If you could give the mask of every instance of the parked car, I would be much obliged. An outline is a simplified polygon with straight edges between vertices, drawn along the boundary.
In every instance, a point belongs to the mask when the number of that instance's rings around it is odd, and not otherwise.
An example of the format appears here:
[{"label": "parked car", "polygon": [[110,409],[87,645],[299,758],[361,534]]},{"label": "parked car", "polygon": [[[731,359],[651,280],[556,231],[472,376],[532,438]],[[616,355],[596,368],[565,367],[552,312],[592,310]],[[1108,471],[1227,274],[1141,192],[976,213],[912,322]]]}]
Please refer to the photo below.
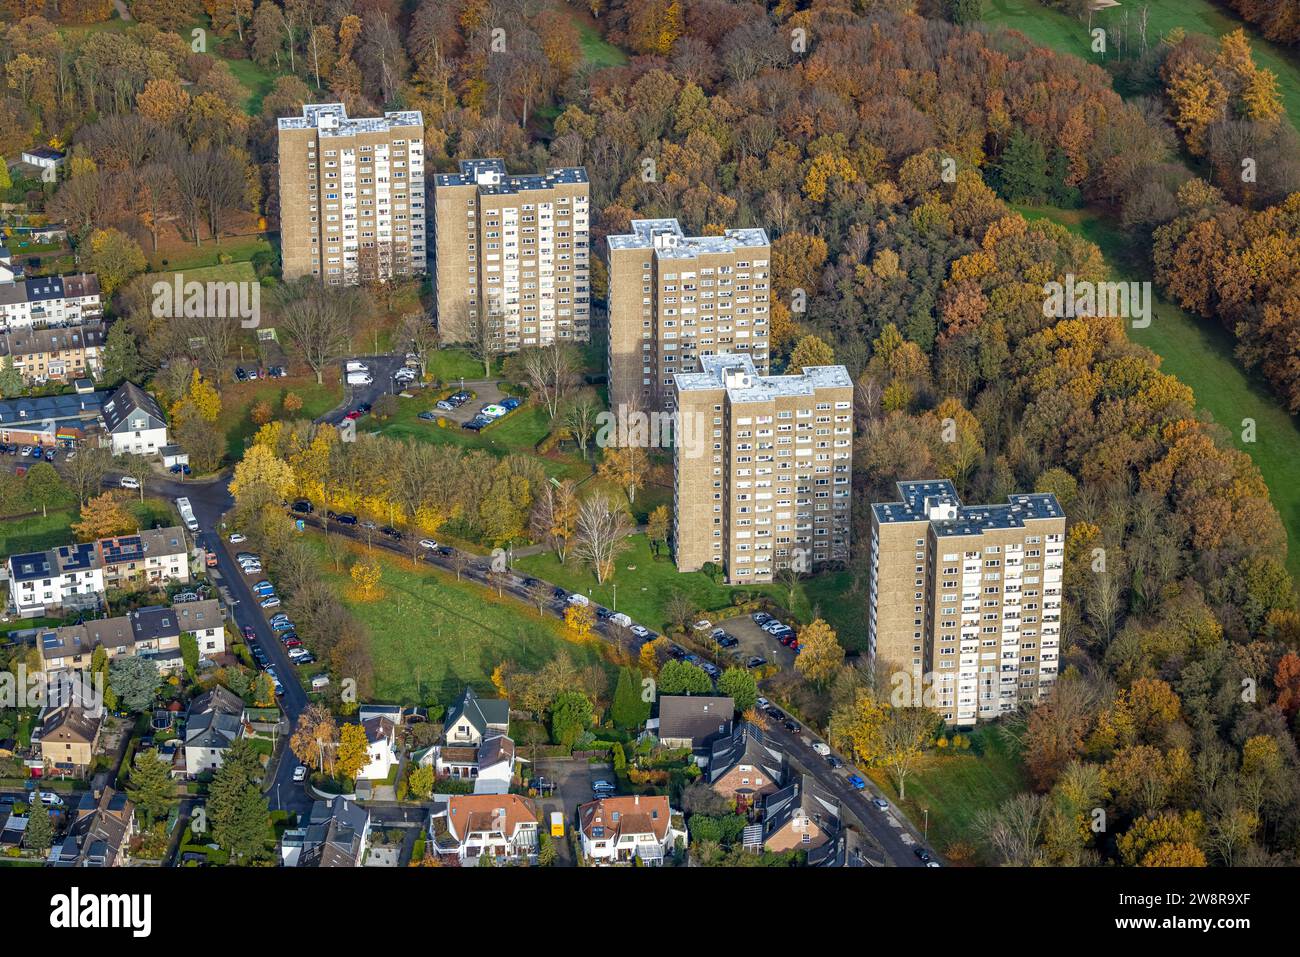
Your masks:
[{"label": "parked car", "polygon": [[694,629],[697,631],[708,631],[712,626],[712,622],[706,619],[702,619],[694,623]]},{"label": "parked car", "polygon": [[120,487],[124,489],[138,490],[140,488],[140,484],[139,480],[131,476],[123,476],[119,481]]},{"label": "parked car", "polygon": [[187,464],[176,464],[170,467],[169,472],[173,474],[181,474],[188,475],[192,472],[191,467]]},{"label": "parked car", "polygon": [[336,521],[340,524],[353,526],[358,524],[357,516],[350,513],[343,513],[336,516]]},{"label": "parked car", "polygon": [[265,608],[278,607],[281,603],[280,598],[274,595],[272,595],[265,598],[260,602],[260,607]]},{"label": "parked car", "polygon": [[762,625],[772,620],[771,616],[764,612],[759,611],[751,614],[751,619],[757,624]]},{"label": "parked car", "polygon": [[860,776],[856,774],[851,774],[848,778],[848,783],[857,790],[865,790],[866,786],[865,780]]},{"label": "parked car", "polygon": [[255,629],[250,626],[242,626],[242,635],[247,642],[255,639],[256,635]]},{"label": "parked car", "polygon": [[63,807],[65,802],[59,795],[54,792],[48,791],[40,791],[39,796],[42,803],[48,807]]},{"label": "parked car", "polygon": [[517,408],[521,405],[521,400],[514,397],[509,397],[502,400],[499,404],[508,411],[511,411]]},{"label": "parked car", "polygon": [[830,750],[829,746],[822,742],[814,742],[812,745],[812,749],[819,755],[824,757],[830,755]]},{"label": "parked car", "polygon": [[784,723],[785,728],[792,733],[798,733],[802,731],[800,724],[792,719],[788,719]]},{"label": "parked car", "polygon": [[247,539],[243,534],[236,532],[229,535],[228,541],[232,544],[239,544],[244,543]]},{"label": "parked car", "polygon": [[598,780],[593,782],[592,787],[593,792],[602,793],[612,793],[616,790],[616,786],[612,783],[606,780]]},{"label": "parked car", "polygon": [[730,635],[726,635],[722,638],[718,639],[718,644],[724,648],[731,648],[737,646],[739,643],[739,639]]},{"label": "parked car", "polygon": [[889,808],[889,804],[884,798],[876,797],[872,799],[871,803],[881,811],[887,811]]},{"label": "parked car", "polygon": [[766,659],[760,656],[751,656],[747,662],[747,667],[752,668],[758,668],[768,663]]},{"label": "parked car", "polygon": [[417,418],[421,420],[430,421],[436,421],[439,417],[437,413],[433,411],[426,410],[418,414]]},{"label": "parked car", "polygon": [[914,853],[921,862],[928,865],[932,861],[932,857],[929,851],[923,847],[918,847],[914,849]]},{"label": "parked car", "polygon": [[631,626],[631,632],[636,638],[647,639],[650,634],[650,630],[641,625],[638,624]]},{"label": "parked car", "polygon": [[829,766],[834,769],[838,769],[842,767],[844,762],[838,757],[834,755],[826,755],[825,759]]},{"label": "parked car", "polygon": [[292,777],[293,782],[298,783],[304,782],[307,778],[308,770],[305,766],[299,765],[294,770]]},{"label": "parked car", "polygon": [[291,511],[301,514],[310,514],[314,511],[314,507],[311,502],[305,499],[300,499],[292,503]]},{"label": "parked car", "polygon": [[429,538],[419,539],[418,546],[427,550],[436,550],[438,546],[437,542]]},{"label": "parked car", "polygon": [[384,526],[380,528],[381,534],[395,541],[400,541],[403,537],[401,532],[391,526]]}]

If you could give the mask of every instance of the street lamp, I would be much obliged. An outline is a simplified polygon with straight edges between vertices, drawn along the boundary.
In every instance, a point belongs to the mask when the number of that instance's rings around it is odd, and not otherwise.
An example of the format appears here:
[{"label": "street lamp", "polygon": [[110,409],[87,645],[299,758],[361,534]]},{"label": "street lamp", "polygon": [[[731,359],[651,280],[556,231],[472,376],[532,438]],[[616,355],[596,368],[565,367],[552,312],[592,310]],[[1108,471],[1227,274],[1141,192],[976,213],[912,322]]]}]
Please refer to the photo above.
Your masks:
[{"label": "street lamp", "polygon": [[924,839],[928,844],[928,808],[923,808],[924,820],[924,831],[923,833]]}]

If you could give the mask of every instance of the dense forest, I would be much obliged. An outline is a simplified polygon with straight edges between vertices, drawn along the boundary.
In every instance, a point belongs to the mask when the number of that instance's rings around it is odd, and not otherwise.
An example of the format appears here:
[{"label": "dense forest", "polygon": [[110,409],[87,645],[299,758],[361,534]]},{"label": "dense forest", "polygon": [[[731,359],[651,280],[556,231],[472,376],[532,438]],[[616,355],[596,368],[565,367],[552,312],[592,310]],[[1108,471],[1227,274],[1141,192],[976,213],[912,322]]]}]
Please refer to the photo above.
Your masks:
[{"label": "dense forest", "polygon": [[[1158,280],[1182,305],[1223,322],[1293,410],[1300,407],[1300,278],[1296,265],[1300,153],[1269,74],[1256,68],[1241,33],[1214,44],[1176,34],[1154,42],[1125,79],[1152,92],[1125,103],[1104,70],[1032,45],[1017,34],[975,29],[917,15],[909,3],[815,2],[805,7],[726,0],[595,0],[581,8],[532,0],[367,0],[319,2],[140,0],[130,6],[142,25],[115,34],[60,32],[47,3],[4,0],[0,151],[52,138],[73,143],[73,175],[50,200],[50,210],[82,231],[112,225],[147,242],[159,222],[172,221],[193,241],[219,235],[234,215],[276,217],[273,119],[328,94],[356,112],[401,106],[425,111],[430,165],[443,170],[459,158],[500,154],[513,170],[583,164],[591,173],[596,245],[637,216],[678,216],[689,231],[761,224],[773,238],[773,342],[780,361],[805,333],[820,334],[858,381],[857,542],[866,542],[866,510],[901,478],[946,475],[972,500],[997,499],[1018,488],[1056,491],[1070,517],[1060,690],[1018,725],[1034,791],[989,814],[980,828],[992,856],[1010,863],[1236,864],[1300,862],[1296,713],[1300,705],[1300,622],[1281,523],[1255,465],[1197,413],[1194,395],[1126,336],[1121,318],[1045,318],[1042,287],[1049,281],[1105,279],[1098,248],[1055,224],[1027,221],[1010,203],[1101,203],[1152,245]],[[624,66],[586,67],[577,18],[593,15],[605,39],[632,54]],[[833,683],[831,704],[841,725],[882,677],[860,666]],[[248,59],[278,76],[253,117],[239,109],[248,96],[226,61]],[[210,16],[223,60],[168,31],[203,14]],[[108,16],[107,3],[62,4],[65,20],[92,22]],[[1233,3],[1251,20],[1271,4]],[[958,442],[941,441],[945,419],[958,423]],[[1264,26],[1284,40],[1295,19]]]}]

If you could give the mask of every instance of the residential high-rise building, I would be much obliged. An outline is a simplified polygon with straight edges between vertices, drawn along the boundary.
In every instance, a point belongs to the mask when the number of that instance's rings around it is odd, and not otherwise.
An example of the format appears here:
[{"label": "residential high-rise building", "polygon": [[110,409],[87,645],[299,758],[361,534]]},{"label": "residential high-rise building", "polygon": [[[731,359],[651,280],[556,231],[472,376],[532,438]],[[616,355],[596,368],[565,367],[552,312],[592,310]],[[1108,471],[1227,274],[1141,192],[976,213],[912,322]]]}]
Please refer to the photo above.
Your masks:
[{"label": "residential high-rise building", "polygon": [[700,355],[698,372],[678,373],[672,378],[676,419],[674,439],[674,553],[679,571],[694,571],[711,562],[722,567],[730,583],[771,581],[776,571],[789,565],[805,571],[828,561],[847,560],[849,554],[853,384],[844,366],[805,367],[799,374],[760,376],[750,353]]},{"label": "residential high-rise building", "polygon": [[281,236],[283,271],[286,280],[311,275],[331,285],[355,285],[362,281],[379,281],[426,272],[428,252],[426,232],[423,117],[419,111],[388,112],[383,117],[349,118],[342,103],[304,105],[302,117],[285,117],[278,120]]},{"label": "residential high-rise building", "polygon": [[868,610],[868,648],[874,659],[907,676],[899,681],[913,702],[933,706],[949,724],[968,726],[1015,710],[1021,702],[1033,702],[1055,682],[1058,673],[1065,516],[1054,494],[1012,494],[1005,505],[964,506],[949,480],[898,482],[901,501],[872,505]]},{"label": "residential high-rise building", "polygon": [[482,328],[493,337],[499,352],[557,342],[586,342],[590,335],[589,184],[584,167],[553,169],[542,175],[508,175],[501,159],[462,160],[458,172],[434,176],[437,318],[443,342],[467,342]]},{"label": "residential high-rise building", "polygon": [[770,242],[764,229],[756,228],[726,230],[722,236],[686,237],[676,219],[633,220],[631,234],[608,236],[609,298],[608,374],[611,408],[649,411],[672,410],[674,398],[673,375],[702,369],[701,358],[717,354],[747,355],[760,375],[769,370]]}]

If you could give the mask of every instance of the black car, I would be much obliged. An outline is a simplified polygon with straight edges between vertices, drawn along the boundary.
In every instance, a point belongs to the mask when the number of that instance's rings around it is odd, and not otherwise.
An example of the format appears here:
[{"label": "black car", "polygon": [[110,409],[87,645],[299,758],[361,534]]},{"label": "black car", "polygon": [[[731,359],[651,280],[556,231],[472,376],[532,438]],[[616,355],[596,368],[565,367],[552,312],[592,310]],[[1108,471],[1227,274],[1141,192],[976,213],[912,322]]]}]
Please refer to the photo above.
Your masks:
[{"label": "black car", "polygon": [[356,515],[349,513],[343,513],[335,516],[337,523],[345,525],[358,525],[358,520]]},{"label": "black car", "polygon": [[552,596],[557,599],[567,600],[568,594],[564,588],[557,586],[553,589]]},{"label": "black car", "polygon": [[687,656],[686,650],[675,644],[670,647],[669,652],[670,657],[679,661],[684,660]]},{"label": "black car", "polygon": [[383,535],[395,541],[400,541],[403,534],[392,526],[382,526],[379,530]]},{"label": "black car", "polygon": [[765,709],[765,713],[771,718],[778,721],[784,720],[784,713],[778,708],[774,706],[770,706]]},{"label": "black car", "polygon": [[305,499],[299,499],[292,503],[291,508],[293,512],[301,514],[310,514],[314,511],[314,507],[311,502]]},{"label": "black car", "polygon": [[366,414],[370,413],[372,410],[372,405],[369,403],[361,403],[356,406],[356,411]]},{"label": "black car", "polygon": [[792,733],[799,733],[801,730],[801,726],[796,722],[792,720],[787,720],[783,723],[785,728]]},{"label": "black car", "polygon": [[597,619],[603,621],[608,620],[613,617],[613,612],[602,606],[597,606],[596,613]]},{"label": "black car", "polygon": [[451,557],[455,551],[451,547],[445,546],[437,548],[436,553],[444,557]]},{"label": "black car", "polygon": [[827,755],[825,758],[826,761],[832,768],[837,769],[842,767],[844,762],[838,757],[834,755]]},{"label": "black car", "polygon": [[767,660],[760,656],[754,656],[748,659],[747,664],[748,668],[757,668],[767,664]]},{"label": "black car", "polygon": [[730,635],[719,639],[718,643],[721,647],[730,648],[739,644],[739,640],[735,637]]},{"label": "black car", "polygon": [[922,863],[929,863],[932,858],[928,850],[922,847],[918,847],[914,849],[914,853]]},{"label": "black car", "polygon": [[242,382],[247,381],[248,377],[247,372],[241,367],[237,367],[234,373],[237,381]]},{"label": "black car", "polygon": [[531,577],[526,577],[522,579],[523,587],[532,588],[540,584],[538,579]]}]

